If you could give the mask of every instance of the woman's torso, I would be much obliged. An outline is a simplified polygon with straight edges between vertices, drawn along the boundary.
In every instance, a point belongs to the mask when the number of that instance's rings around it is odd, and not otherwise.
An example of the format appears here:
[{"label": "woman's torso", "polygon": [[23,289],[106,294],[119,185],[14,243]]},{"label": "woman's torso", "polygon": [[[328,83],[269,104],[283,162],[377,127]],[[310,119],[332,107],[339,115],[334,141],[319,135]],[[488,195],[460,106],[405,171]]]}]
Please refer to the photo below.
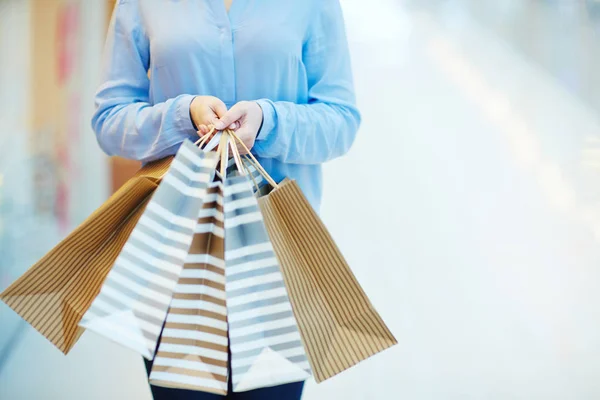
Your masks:
[{"label": "woman's torso", "polygon": [[[303,49],[311,21],[315,13],[315,0],[288,2],[273,0],[234,0],[229,11],[222,0],[139,0],[141,33],[148,38],[150,58],[150,102],[158,103],[182,94],[195,94],[217,96],[229,107],[239,101],[265,98],[275,101],[287,101],[299,104],[307,104],[309,84],[303,62]],[[277,179],[289,178],[296,179],[313,205],[318,209],[321,195],[321,167],[316,165],[294,165],[284,164],[272,159],[262,159],[261,163]]]},{"label": "woman's torso", "polygon": [[156,6],[157,2],[140,0],[141,23],[150,42],[151,101],[160,102],[185,92],[216,96],[230,106],[239,101],[266,98],[276,101],[307,102],[308,84],[302,58],[303,45],[310,18],[310,2],[297,2],[303,5],[290,7],[286,2],[267,0],[256,1],[246,0],[235,0],[228,14],[224,2],[216,0],[173,1],[160,1],[160,7]]}]

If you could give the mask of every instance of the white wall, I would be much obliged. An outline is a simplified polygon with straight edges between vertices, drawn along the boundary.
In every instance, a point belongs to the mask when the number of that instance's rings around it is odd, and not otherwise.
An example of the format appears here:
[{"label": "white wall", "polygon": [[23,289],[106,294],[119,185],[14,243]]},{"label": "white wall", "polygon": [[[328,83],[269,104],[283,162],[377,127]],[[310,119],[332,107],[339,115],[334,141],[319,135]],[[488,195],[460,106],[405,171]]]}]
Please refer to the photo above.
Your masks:
[{"label": "white wall", "polygon": [[[0,243],[0,290],[4,289],[55,244],[60,238],[56,222],[51,216],[43,217],[34,215],[33,164],[36,160],[29,151],[30,121],[31,66],[30,9],[34,4],[27,0],[0,0]],[[77,178],[69,182],[72,190],[71,219],[76,224],[87,216],[107,197],[110,185],[108,179],[107,162],[98,147],[90,127],[90,120],[93,107],[92,96],[96,89],[99,76],[100,53],[105,31],[105,1],[82,1],[82,30],[80,61],[82,68],[81,83],[78,88],[81,98],[89,100],[82,103],[78,148],[73,160],[77,168]],[[77,376],[78,366],[54,350],[15,314],[0,302],[0,388],[0,399],[51,399],[62,398],[51,387],[62,378],[70,381],[73,375]],[[45,377],[38,385],[28,385],[30,372]],[[68,368],[61,368],[61,362],[66,362],[74,368],[68,376]]]},{"label": "white wall", "polygon": [[73,192],[71,201],[74,206],[71,217],[75,226],[82,221],[108,197],[111,185],[110,181],[109,160],[99,147],[91,127],[91,120],[94,109],[93,97],[97,89],[101,70],[101,56],[104,45],[106,26],[106,1],[84,1],[80,1],[81,11],[82,36],[80,40],[80,48],[79,61],[82,75],[78,89],[81,100],[81,115],[78,152],[74,155],[74,164],[80,168],[79,178],[73,186]]},{"label": "white wall", "polygon": [[576,399],[599,398],[600,337],[598,275],[598,145],[600,139],[598,115],[568,93],[542,69],[532,65],[486,29],[485,24],[457,17],[445,25],[428,14],[404,10],[398,2],[375,2],[345,1],[359,96],[364,116],[362,132],[350,155],[327,166],[323,216],[366,290],[401,343],[396,347],[323,384],[308,387],[307,399]]},{"label": "white wall", "polygon": [[[27,235],[27,224],[32,221],[26,217],[31,204],[32,194],[30,161],[27,154],[27,129],[26,108],[29,92],[28,78],[29,74],[29,38],[28,1],[0,0],[0,53],[2,57],[0,64],[0,291],[23,272],[17,266],[24,257],[22,253],[28,251],[25,247],[19,245]],[[6,306],[0,305],[0,349],[3,349],[16,330],[20,320]]]}]

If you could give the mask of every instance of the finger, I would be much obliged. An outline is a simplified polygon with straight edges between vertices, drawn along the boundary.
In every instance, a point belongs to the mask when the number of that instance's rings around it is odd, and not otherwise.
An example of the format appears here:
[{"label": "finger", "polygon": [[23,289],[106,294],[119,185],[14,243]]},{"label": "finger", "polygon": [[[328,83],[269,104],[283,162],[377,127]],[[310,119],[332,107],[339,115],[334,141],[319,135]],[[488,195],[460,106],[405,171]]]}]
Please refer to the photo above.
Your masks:
[{"label": "finger", "polygon": [[240,119],[246,114],[247,110],[245,106],[241,103],[238,103],[226,112],[214,125],[217,130],[222,130],[231,125]]},{"label": "finger", "polygon": [[248,153],[244,147],[240,144],[238,143],[236,147],[237,147],[238,152],[240,155],[244,155],[248,154]]},{"label": "finger", "polygon": [[[244,146],[238,142],[236,140],[236,148],[237,148],[240,155],[244,155],[248,154],[248,152]],[[239,136],[242,141],[246,146],[249,150],[250,146],[244,141],[243,136],[243,131]]]},{"label": "finger", "polygon": [[247,154],[247,153],[243,146],[236,140],[236,147],[240,155],[244,155]]},{"label": "finger", "polygon": [[198,133],[202,136],[206,135],[210,130],[207,125],[203,124],[201,124],[198,129]]},{"label": "finger", "polygon": [[240,148],[240,153],[244,154],[248,154],[253,147],[255,143],[253,139],[254,135],[248,127],[243,127],[236,132],[236,135],[244,145],[238,142],[238,148]]},{"label": "finger", "polygon": [[224,102],[219,99],[215,98],[213,102],[211,102],[209,106],[214,113],[217,118],[221,118],[223,116],[227,113],[227,108]]}]

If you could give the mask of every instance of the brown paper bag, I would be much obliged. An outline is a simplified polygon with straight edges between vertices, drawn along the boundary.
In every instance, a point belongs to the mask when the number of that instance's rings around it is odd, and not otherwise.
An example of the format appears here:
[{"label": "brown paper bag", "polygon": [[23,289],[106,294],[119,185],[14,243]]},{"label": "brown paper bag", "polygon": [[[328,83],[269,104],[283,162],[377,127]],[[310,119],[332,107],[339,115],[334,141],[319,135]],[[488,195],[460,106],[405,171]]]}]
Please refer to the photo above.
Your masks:
[{"label": "brown paper bag", "polygon": [[308,202],[295,181],[286,180],[269,193],[260,198],[259,202],[267,229],[282,269],[292,306],[316,381],[321,382],[347,369],[363,360],[396,344],[396,340],[370,302],[320,219]]},{"label": "brown paper bag", "polygon": [[172,156],[147,165],[128,181],[78,227],[0,295],[0,299],[13,309],[64,353],[68,353],[83,331],[78,325],[80,320],[98,293],[103,282],[136,224],[159,182],[170,166]]},{"label": "brown paper bag", "polygon": [[[214,393],[226,396],[228,387],[228,334],[225,288],[225,269],[224,218],[222,184],[216,179],[210,186],[201,211],[198,216],[198,223],[189,253],[171,303],[161,337],[157,353],[153,361],[149,381],[152,385]],[[181,334],[182,330],[189,332],[184,339]]]}]

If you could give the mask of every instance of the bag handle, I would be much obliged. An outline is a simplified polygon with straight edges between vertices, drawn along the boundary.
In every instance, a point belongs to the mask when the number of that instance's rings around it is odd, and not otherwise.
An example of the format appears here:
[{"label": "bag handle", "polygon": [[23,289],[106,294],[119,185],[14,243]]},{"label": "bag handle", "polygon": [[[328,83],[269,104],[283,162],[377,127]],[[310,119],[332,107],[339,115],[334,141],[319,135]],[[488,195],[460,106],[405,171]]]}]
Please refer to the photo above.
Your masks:
[{"label": "bag handle", "polygon": [[[241,175],[247,175],[249,173],[239,153],[236,142],[248,153],[244,156],[244,160],[251,164],[266,180],[273,188],[278,188],[279,186],[275,181],[261,165],[248,148],[232,129],[227,129],[222,132],[220,140],[219,147],[221,162],[220,170],[223,177],[225,177],[228,157],[228,149],[230,148],[237,168]],[[201,148],[202,148],[208,144],[216,129],[211,124],[209,132],[201,137],[195,144]]]},{"label": "bag handle", "polygon": [[234,161],[239,172],[242,176],[246,176],[246,169],[244,166],[238,149],[232,137],[229,142],[229,144],[233,157]]},{"label": "bag handle", "polygon": [[219,145],[218,150],[220,158],[220,172],[222,177],[225,178],[226,176],[230,150],[237,168],[239,172],[242,176],[246,176],[246,170],[242,164],[242,160],[236,145],[234,141],[229,132],[222,132]]},{"label": "bag handle", "polygon": [[247,153],[244,157],[267,181],[273,188],[278,188],[279,185],[274,180],[260,164],[258,161],[243,142],[232,130],[227,130],[228,134],[232,136],[242,147]]},{"label": "bag handle", "polygon": [[222,133],[220,140],[218,150],[220,157],[220,173],[224,180],[226,176],[227,163],[228,157],[228,153],[229,135]]},{"label": "bag handle", "polygon": [[215,130],[214,126],[211,125],[210,130],[209,132],[201,137],[195,143],[195,145],[201,148],[209,142],[209,140],[212,136]]},{"label": "bag handle", "polygon": [[254,176],[250,170],[248,165],[249,163],[247,159],[243,157],[242,162],[242,163],[246,172],[246,175],[250,177],[255,187],[257,195],[259,194],[260,188]]}]

